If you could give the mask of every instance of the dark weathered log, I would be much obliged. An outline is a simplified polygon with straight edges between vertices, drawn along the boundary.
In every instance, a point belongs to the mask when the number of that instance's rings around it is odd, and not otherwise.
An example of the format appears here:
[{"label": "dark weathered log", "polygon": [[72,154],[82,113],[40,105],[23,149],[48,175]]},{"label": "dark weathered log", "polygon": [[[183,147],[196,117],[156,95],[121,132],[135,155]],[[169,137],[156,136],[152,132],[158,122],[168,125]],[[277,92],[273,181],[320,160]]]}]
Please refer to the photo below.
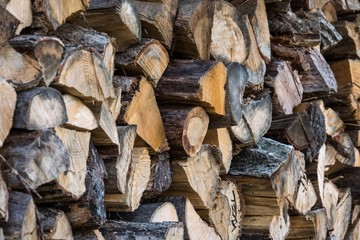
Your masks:
[{"label": "dark weathered log", "polygon": [[182,223],[174,223],[170,222],[160,223],[135,223],[120,221],[109,221],[100,228],[100,229],[105,239],[111,240],[132,239],[145,239],[145,238],[153,240],[170,239],[179,240],[183,239],[184,231],[184,227]]},{"label": "dark weathered log", "polygon": [[3,230],[4,235],[5,239],[37,239],[36,213],[36,208],[33,200],[31,195],[19,192],[10,192],[9,197],[9,203],[8,207],[9,211],[9,218],[7,222],[0,221],[0,226]]},{"label": "dark weathered log", "polygon": [[116,76],[114,79],[114,85],[119,85],[122,89],[122,107],[121,112],[116,122],[119,125],[123,125],[128,124],[137,126],[136,132],[143,140],[153,148],[155,152],[162,152],[168,150],[168,145],[161,116],[155,97],[154,90],[149,81],[143,77],[139,78],[131,77],[120,77]]},{"label": "dark weathered log", "polygon": [[15,32],[19,24],[20,23],[18,19],[7,10],[6,11],[5,6],[0,6],[0,13],[1,17],[0,22],[0,26],[2,30],[0,34],[0,45],[2,45],[8,41],[10,39],[15,36]]},{"label": "dark weathered log", "polygon": [[[3,178],[1,170],[0,171],[0,221],[3,220],[7,221],[8,219],[8,203],[9,195],[7,187],[5,182]],[[2,158],[1,154],[0,157],[1,158]]]},{"label": "dark weathered log", "polygon": [[213,19],[214,5],[211,1],[205,0],[200,1],[188,0],[181,0],[178,4],[178,10],[174,26],[175,42],[174,56],[182,58],[189,58],[206,60],[210,59],[211,30],[213,25]]},{"label": "dark weathered log", "polygon": [[[68,170],[70,165],[69,156],[60,138],[55,135],[54,131],[50,130],[42,130],[44,131],[22,132],[14,131],[9,135],[0,151],[10,166],[17,170],[17,171],[26,181],[28,187],[35,189],[42,184],[50,182],[58,178],[60,174]],[[6,181],[8,186],[12,188],[22,188],[24,187],[21,182],[15,174],[13,174],[11,169],[7,169],[6,165],[2,164],[4,178]]]},{"label": "dark weathered log", "polygon": [[174,23],[177,11],[178,0],[163,0],[162,2],[150,1],[146,1],[136,0],[134,2],[137,9],[139,13],[140,21],[141,19],[142,36],[145,38],[151,38],[156,39],[162,43],[166,48],[170,49],[172,45]]},{"label": "dark weathered log", "polygon": [[44,234],[45,239],[73,239],[73,234],[69,221],[64,212],[61,211],[53,208],[38,208],[37,215],[39,219],[40,225]]},{"label": "dark weathered log", "polygon": [[155,88],[158,82],[161,77],[167,66],[169,61],[169,57],[167,52],[165,48],[156,40],[150,39],[143,39],[139,45],[134,45],[126,49],[122,52],[116,54],[115,61],[115,66],[117,69],[117,74],[126,76],[130,76],[145,75]]},{"label": "dark weathered log", "polygon": [[176,102],[184,104],[199,105],[205,108],[207,112],[215,113],[219,115],[225,115],[225,91],[224,87],[226,82],[226,70],[223,63],[215,61],[191,60],[172,60],[159,82],[156,91],[157,98],[161,101]]},{"label": "dark weathered log", "polygon": [[89,4],[89,8],[84,15],[72,19],[71,21],[79,25],[90,27],[100,32],[105,32],[111,37],[115,39],[115,43],[116,51],[121,51],[133,44],[141,42],[141,25],[139,15],[134,3],[132,0],[114,0],[110,1],[88,0]]},{"label": "dark weathered log", "polygon": [[74,240],[105,240],[100,231],[98,229],[96,230],[90,230],[78,231],[74,231]]},{"label": "dark weathered log", "polygon": [[67,118],[65,104],[62,95],[56,89],[44,87],[37,87],[39,88],[34,88],[24,91],[19,92],[17,96],[16,108],[15,111],[13,127],[18,129],[35,130],[39,130],[43,129],[56,127],[67,122]]},{"label": "dark weathered log", "polygon": [[11,129],[13,125],[13,119],[15,111],[17,98],[17,95],[13,87],[8,83],[2,79],[0,77],[0,112],[2,113],[0,116],[0,146],[1,148],[3,144]]},{"label": "dark weathered log", "polygon": [[350,13],[354,11],[359,11],[360,9],[360,2],[357,0],[334,0],[334,4],[337,12],[341,13],[339,14],[346,13]]},{"label": "dark weathered log", "polygon": [[360,211],[360,205],[356,204],[355,206],[354,204],[352,211],[351,222],[347,233],[345,239],[358,239],[360,236],[360,227],[359,223]]},{"label": "dark weathered log", "polygon": [[291,2],[291,7],[294,9],[302,9],[311,10],[322,9],[322,7],[330,0],[294,0],[292,1]]}]

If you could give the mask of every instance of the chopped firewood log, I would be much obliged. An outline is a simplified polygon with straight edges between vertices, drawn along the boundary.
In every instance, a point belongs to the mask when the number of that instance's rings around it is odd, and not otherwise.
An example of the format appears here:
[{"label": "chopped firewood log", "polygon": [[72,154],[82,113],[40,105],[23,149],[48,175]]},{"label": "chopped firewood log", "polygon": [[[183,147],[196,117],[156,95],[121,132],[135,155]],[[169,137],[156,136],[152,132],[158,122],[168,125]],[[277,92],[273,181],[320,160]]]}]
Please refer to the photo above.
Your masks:
[{"label": "chopped firewood log", "polygon": [[289,233],[285,239],[314,239],[323,240],[327,239],[327,231],[326,214],[325,209],[318,209],[309,212],[304,215],[300,215],[292,216],[290,218],[291,227]]},{"label": "chopped firewood log", "polygon": [[122,107],[120,115],[116,121],[117,125],[123,125],[128,124],[137,126],[136,132],[143,140],[153,148],[155,152],[162,152],[168,150],[168,145],[163,124],[158,106],[155,97],[154,90],[149,81],[143,77],[138,78],[132,77],[120,77],[116,76],[114,79],[114,83],[120,85],[122,89]]},{"label": "chopped firewood log", "polygon": [[45,0],[36,0],[32,2],[33,15],[33,19],[32,28],[42,28],[46,32],[51,30],[55,30],[71,17],[76,15],[80,15],[80,13],[84,12],[89,6],[89,0],[72,0],[65,2],[67,3],[62,3],[57,1]]},{"label": "chopped firewood log", "polygon": [[71,203],[64,203],[61,207],[65,212],[70,222],[73,229],[95,229],[105,223],[106,219],[106,215],[104,201],[104,182],[103,180],[105,171],[104,164],[98,153],[96,149],[91,142],[90,144],[87,161],[86,160],[86,165],[87,171],[85,181],[86,192],[82,195],[78,201]]},{"label": "chopped firewood log", "polygon": [[98,229],[96,230],[90,230],[78,231],[74,231],[73,236],[74,234],[74,240],[105,240],[100,231]]},{"label": "chopped firewood log", "polygon": [[342,40],[338,44],[322,53],[324,54],[324,56],[329,59],[334,59],[355,58],[360,58],[360,46],[359,44],[360,32],[356,23],[345,21],[339,21],[333,23],[336,29],[342,36]]},{"label": "chopped firewood log", "polygon": [[0,22],[0,26],[2,30],[0,34],[0,45],[2,45],[8,41],[10,39],[15,36],[15,33],[17,28],[20,23],[20,21],[13,15],[7,10],[6,11],[5,6],[0,6],[0,13],[1,17]]},{"label": "chopped firewood log", "polygon": [[331,174],[328,176],[338,187],[345,188],[350,188],[351,190],[351,194],[353,198],[355,204],[357,203],[360,198],[360,192],[359,183],[357,179],[360,173],[360,168],[358,167],[354,167],[350,168],[347,168],[335,173]]},{"label": "chopped firewood log", "polygon": [[360,60],[354,59],[345,59],[343,60],[336,61],[330,63],[330,66],[336,78],[339,88],[346,88],[344,89],[350,88],[350,89],[349,93],[353,94],[357,97],[360,97],[360,89],[359,87],[360,83],[359,78],[360,80]]},{"label": "chopped firewood log", "polygon": [[37,214],[39,219],[40,225],[44,234],[45,239],[73,239],[73,233],[69,221],[64,212],[61,211],[53,208],[38,208]]},{"label": "chopped firewood log", "polygon": [[[19,25],[14,28],[15,31],[16,29],[16,35],[20,34],[21,31],[25,28],[31,25],[33,20],[32,4],[32,0],[6,0],[2,7],[6,9],[6,10],[20,21]],[[3,16],[2,13],[1,16]]]},{"label": "chopped firewood log", "polygon": [[272,97],[273,115],[275,116],[292,114],[294,107],[301,103],[302,100],[303,88],[301,84],[300,79],[296,70],[293,71],[291,67],[289,62],[284,61],[280,61],[274,60],[267,66],[267,70],[265,78],[265,87],[270,88],[272,93]]},{"label": "chopped firewood log", "polygon": [[114,42],[108,35],[102,32],[98,32],[90,28],[86,28],[81,26],[67,23],[59,27],[55,32],[51,33],[54,34],[63,41],[66,45],[73,44],[81,45],[86,47],[93,48],[100,54],[102,58],[106,68],[112,78],[114,71],[114,59],[115,55]]},{"label": "chopped firewood log", "polygon": [[328,108],[323,111],[323,113],[325,118],[326,130],[326,134],[331,137],[334,137],[344,130],[345,126],[344,122],[341,119],[337,112],[330,108]]},{"label": "chopped firewood log", "polygon": [[0,226],[3,230],[3,232],[5,239],[37,239],[36,211],[36,207],[32,198],[31,195],[20,192],[10,192],[9,197],[9,203],[8,207],[9,211],[9,218],[7,222],[0,221]]},{"label": "chopped firewood log", "polygon": [[337,12],[340,14],[345,13],[349,13],[355,11],[359,11],[360,9],[360,2],[357,0],[335,0],[333,1]]},{"label": "chopped firewood log", "polygon": [[220,240],[221,238],[217,234],[213,228],[209,226],[206,222],[203,221],[195,210],[189,199],[183,196],[179,196],[173,197],[166,196],[157,200],[163,202],[171,202],[175,206],[180,223],[181,221],[184,225],[184,239],[209,239]]},{"label": "chopped firewood log", "polygon": [[113,81],[114,92],[115,94],[115,98],[110,98],[107,102],[108,105],[111,113],[112,113],[113,118],[116,122],[116,120],[119,116],[121,112],[121,108],[122,104],[121,99],[122,90],[121,86],[116,85]]},{"label": "chopped firewood log", "polygon": [[105,102],[86,102],[87,106],[93,113],[97,122],[98,127],[91,131],[91,138],[93,142],[96,146],[109,145],[119,145],[119,140],[118,135],[116,129],[116,123],[112,116],[112,115],[108,106]]},{"label": "chopped firewood log", "polygon": [[216,61],[190,60],[174,60],[169,63],[168,67],[159,81],[156,91],[157,99],[162,102],[176,102],[184,104],[198,105],[204,107],[206,111],[214,114],[223,115],[225,114],[225,91],[224,87],[226,82],[226,69],[223,63]]},{"label": "chopped firewood log", "polygon": [[333,23],[338,21],[337,13],[336,10],[335,5],[333,1],[328,1],[327,3],[323,5],[322,10],[322,11],[324,14],[324,15],[329,22]]},{"label": "chopped firewood log", "polygon": [[14,89],[10,84],[5,81],[0,77],[0,112],[2,113],[0,116],[0,147],[2,147],[6,138],[8,135],[13,125],[13,121],[15,110],[17,98],[17,95]]},{"label": "chopped firewood log", "polygon": [[209,60],[210,56],[211,30],[213,25],[213,19],[214,5],[211,1],[205,0],[198,1],[190,0],[182,0],[178,2],[178,11],[174,25],[175,45],[174,55],[177,57],[194,59]]},{"label": "chopped firewood log", "polygon": [[354,145],[354,147],[358,148],[359,146],[360,148],[360,130],[356,130],[350,129],[352,130],[347,130],[347,132],[349,135]]},{"label": "chopped firewood log", "polygon": [[71,95],[67,94],[66,94],[62,96],[65,104],[67,117],[68,117],[68,121],[63,125],[67,128],[82,131],[91,131],[97,128],[98,124],[96,119],[94,115],[88,107],[79,99]]},{"label": "chopped firewood log", "polygon": [[222,155],[220,165],[220,175],[222,175],[226,174],[229,170],[231,164],[232,158],[233,147],[232,142],[229,131],[227,128],[221,128],[217,129],[209,129],[205,136],[203,143],[206,144],[213,145],[217,146],[220,150]]},{"label": "chopped firewood log", "polygon": [[67,117],[65,104],[62,96],[60,92],[55,89],[46,87],[38,87],[23,91],[22,91],[17,94],[17,99],[15,113],[14,117],[13,128],[19,129],[34,130],[39,130],[43,129],[56,127],[67,122],[68,118]]},{"label": "chopped firewood log", "polygon": [[70,94],[83,100],[96,101],[103,101],[110,98],[114,98],[115,96],[111,78],[100,55],[97,52],[85,50],[82,46],[76,48],[68,46],[65,50],[64,56],[57,76],[52,84],[52,86],[60,90],[61,92]]},{"label": "chopped firewood log", "polygon": [[[35,189],[41,185],[52,181],[59,177],[59,175],[69,169],[70,162],[68,154],[60,138],[55,135],[54,131],[50,130],[43,130],[39,131],[34,131],[22,132],[12,131],[5,141],[4,145],[0,150],[0,152],[4,157],[10,166],[15,169],[26,182],[28,187],[31,189]],[[12,169],[7,169],[6,166],[2,163],[4,181],[5,179],[8,186],[15,189],[24,187],[20,179],[16,175],[12,173]]]},{"label": "chopped firewood log", "polygon": [[105,202],[107,211],[131,212],[135,210],[139,207],[141,198],[147,186],[150,179],[151,169],[150,171],[151,164],[151,160],[148,152],[146,148],[134,148],[132,151],[132,157],[131,162],[130,169],[127,174],[127,184],[125,193],[122,194],[116,193],[105,194]]},{"label": "chopped firewood log", "polygon": [[3,232],[3,230],[4,229],[0,228],[0,239],[5,239]]},{"label": "chopped firewood log", "polygon": [[134,3],[138,11],[141,22],[142,33],[142,37],[147,38],[151,38],[156,39],[162,43],[167,49],[170,49],[172,45],[174,23],[177,11],[178,0],[164,0],[161,2],[142,0],[135,0]]},{"label": "chopped firewood log", "polygon": [[217,195],[214,201],[215,203],[213,207],[208,210],[201,210],[197,213],[204,219],[208,220],[215,229],[216,232],[220,235],[222,239],[239,239],[241,232],[241,225],[243,217],[245,213],[245,207],[244,200],[241,195],[239,191],[238,187],[234,182],[230,181],[220,181],[219,183]]},{"label": "chopped firewood log", "polygon": [[350,189],[339,189],[339,197],[338,201],[336,205],[336,214],[334,217],[334,221],[333,230],[330,228],[329,237],[332,239],[344,239],[351,220],[352,200],[351,193]]},{"label": "chopped firewood log", "polygon": [[0,66],[0,77],[12,84],[16,90],[21,90],[29,88],[34,87],[39,84],[42,78],[41,67],[37,61],[33,59],[26,55],[17,52],[10,44],[6,43],[0,47],[0,62],[3,62]]},{"label": "chopped firewood log", "polygon": [[23,54],[25,54],[31,58],[36,60],[41,67],[42,77],[42,82],[47,86],[49,86],[56,76],[58,70],[60,66],[62,55],[64,50],[64,46],[60,39],[53,37],[30,35],[20,35],[10,40],[9,42],[15,50]]},{"label": "chopped firewood log", "polygon": [[247,105],[243,106],[243,121],[237,126],[231,127],[231,131],[233,136],[232,140],[241,146],[250,146],[256,144],[261,138],[269,129],[271,125],[272,119],[272,105],[271,98],[269,94],[264,95],[250,101]]},{"label": "chopped firewood log", "polygon": [[175,206],[169,202],[160,202],[158,203],[146,203],[141,205],[138,209],[133,212],[129,213],[120,213],[114,214],[114,220],[121,220],[129,222],[141,222],[145,223],[166,222],[179,222],[179,218],[178,218]]},{"label": "chopped firewood log", "polygon": [[[3,220],[7,221],[8,219],[8,203],[9,195],[7,187],[5,182],[3,178],[1,170],[0,171],[0,221]],[[0,157],[1,158],[2,158],[1,154]]]},{"label": "chopped firewood log", "polygon": [[217,147],[208,145],[203,145],[198,153],[193,157],[189,157],[185,160],[181,160],[173,159],[171,160],[173,175],[172,183],[170,189],[164,193],[164,195],[171,196],[187,196],[196,209],[210,209],[213,205],[217,190],[219,178],[219,160],[221,157],[220,151]]},{"label": "chopped firewood log", "polygon": [[133,44],[141,42],[141,25],[139,15],[134,3],[132,0],[120,0],[106,1],[106,2],[99,0],[87,0],[90,2],[88,10],[81,16],[71,19],[71,22],[79,25],[93,28],[97,31],[106,33],[115,40],[115,47],[116,51],[122,51],[129,46]]},{"label": "chopped firewood log", "polygon": [[214,14],[213,25],[211,33],[211,41],[210,48],[211,54],[216,60],[221,61],[225,63],[236,62],[244,64],[249,55],[252,42],[251,41],[249,33],[249,20],[247,15],[241,15],[239,11],[230,3],[223,0],[215,1],[215,7]]},{"label": "chopped firewood log", "polygon": [[302,9],[311,10],[322,9],[322,7],[330,0],[294,0],[296,1],[291,1],[291,8],[296,9]]},{"label": "chopped firewood log", "polygon": [[134,45],[126,49],[122,52],[116,54],[115,61],[115,66],[117,70],[117,74],[127,76],[131,76],[144,75],[152,84],[156,88],[158,82],[161,77],[167,66],[169,61],[169,57],[167,52],[165,48],[156,40],[152,39],[142,39],[141,43],[137,45]]},{"label": "chopped firewood log", "polygon": [[229,2],[234,5],[239,11],[243,15],[248,14],[256,39],[257,44],[261,55],[266,62],[270,62],[271,58],[270,37],[267,14],[265,7],[265,1],[263,0],[250,1],[242,0],[233,0]]},{"label": "chopped firewood log", "polygon": [[314,48],[290,48],[275,44],[272,46],[272,50],[275,55],[279,57],[292,62],[292,66],[298,71],[303,88],[303,93],[308,94],[318,92],[326,92],[337,91],[337,83],[334,75],[330,67],[320,52]]},{"label": "chopped firewood log", "polygon": [[200,150],[208,128],[209,120],[208,116],[202,107],[182,107],[164,106],[160,107],[160,111],[164,125],[166,137],[169,143],[170,149],[170,155],[176,158],[183,157],[187,158],[189,156],[194,157],[196,153]]},{"label": "chopped firewood log", "polygon": [[169,154],[168,152],[164,152],[162,153],[158,153],[154,156],[151,156],[151,172],[150,179],[147,186],[145,191],[142,197],[145,199],[153,198],[159,195],[165,191],[168,190],[171,185],[172,181],[172,174],[170,162],[169,158]]},{"label": "chopped firewood log", "polygon": [[105,194],[116,193],[125,193],[127,186],[127,175],[131,161],[131,156],[134,145],[136,134],[136,126],[132,125],[128,126],[117,126],[117,132],[119,140],[119,146],[112,150],[105,146],[101,147],[98,147],[100,154],[104,160],[106,170],[105,187]]},{"label": "chopped firewood log", "polygon": [[359,221],[360,215],[360,205],[356,204],[358,205],[354,205],[352,212],[351,222],[347,233],[345,239],[359,239],[360,235],[360,225]]},{"label": "chopped firewood log", "polygon": [[104,238],[110,240],[133,239],[165,239],[182,240],[184,236],[184,227],[182,223],[167,222],[161,223],[136,223],[121,221],[107,221],[100,229]]}]

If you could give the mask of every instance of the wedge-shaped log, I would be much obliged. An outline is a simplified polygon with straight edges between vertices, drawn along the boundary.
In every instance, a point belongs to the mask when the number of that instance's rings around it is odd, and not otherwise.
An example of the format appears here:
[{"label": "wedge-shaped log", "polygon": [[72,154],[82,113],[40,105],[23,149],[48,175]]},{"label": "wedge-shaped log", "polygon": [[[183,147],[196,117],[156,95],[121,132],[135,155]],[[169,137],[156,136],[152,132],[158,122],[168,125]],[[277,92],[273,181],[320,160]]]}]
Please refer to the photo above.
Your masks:
[{"label": "wedge-shaped log", "polygon": [[167,66],[169,61],[169,57],[167,52],[165,48],[156,40],[152,39],[142,39],[141,43],[137,45],[133,45],[122,52],[116,54],[115,61],[115,66],[117,69],[117,74],[126,76],[130,76],[145,75],[155,88],[158,82],[161,77]]},{"label": "wedge-shaped log", "polygon": [[72,0],[65,2],[67,3],[62,3],[57,1],[45,0],[37,0],[33,2],[33,20],[32,27],[39,28],[43,28],[46,33],[50,30],[55,30],[71,17],[71,16],[78,15],[87,9],[89,5],[89,0],[81,1],[83,0]]},{"label": "wedge-shaped log", "polygon": [[15,50],[37,61],[41,68],[42,78],[41,82],[47,86],[49,86],[54,79],[60,66],[64,50],[64,46],[60,39],[53,37],[42,36],[32,35],[20,35],[8,41]]},{"label": "wedge-shaped log", "polygon": [[38,208],[37,214],[39,219],[40,225],[44,233],[44,237],[47,239],[73,239],[73,234],[71,226],[69,221],[64,212],[61,211],[53,208]]},{"label": "wedge-shaped log", "polygon": [[[7,186],[3,178],[1,171],[0,172],[0,221],[3,220],[7,221],[8,219],[8,203],[9,195],[8,191]],[[0,158],[2,157],[0,154]]]},{"label": "wedge-shaped log", "polygon": [[122,96],[122,110],[116,122],[119,125],[123,125],[128,124],[137,126],[137,134],[148,144],[153,148],[155,152],[162,152],[168,150],[168,144],[165,135],[163,124],[158,106],[155,98],[154,91],[150,83],[143,77],[139,78],[129,77],[114,77],[114,84],[117,84],[121,86],[123,91]]},{"label": "wedge-shaped log", "polygon": [[[14,26],[14,30],[16,30],[16,35],[20,34],[21,31],[25,28],[31,25],[33,20],[32,3],[32,1],[26,0],[5,0],[0,6],[4,8],[15,17],[19,20],[19,24],[18,26]],[[21,7],[18,6],[21,5]]]},{"label": "wedge-shaped log", "polygon": [[8,41],[10,39],[15,36],[15,34],[16,30],[20,23],[20,21],[12,14],[7,10],[4,8],[7,6],[0,6],[0,13],[1,17],[0,21],[0,25],[2,29],[1,33],[0,34],[0,45],[2,45]]},{"label": "wedge-shaped log", "polygon": [[205,108],[206,111],[220,115],[225,115],[225,91],[224,87],[226,82],[226,69],[223,63],[215,61],[191,60],[172,60],[159,82],[156,91],[157,100],[161,101],[176,102],[184,104],[200,105]]},{"label": "wedge-shaped log", "polygon": [[359,78],[360,80],[360,60],[356,59],[345,59],[343,60],[336,61],[330,63],[330,66],[336,78],[337,83],[339,87],[339,88],[343,89],[356,96],[357,98],[360,97],[360,89],[359,87],[360,83]]},{"label": "wedge-shaped log", "polygon": [[62,124],[67,122],[68,118],[67,117],[65,105],[63,98],[60,92],[55,89],[51,88],[43,87],[38,87],[23,91],[18,93],[17,98],[14,120],[13,124],[13,128],[19,129],[34,130],[39,130],[43,129],[56,127]]},{"label": "wedge-shaped log", "polygon": [[169,190],[164,193],[164,195],[181,196],[187,196],[196,209],[208,209],[212,207],[214,203],[214,199],[216,195],[218,184],[219,170],[220,166],[217,160],[221,158],[221,154],[218,148],[207,145],[203,145],[198,153],[193,157],[189,157],[185,160],[172,160],[173,180],[172,184]]},{"label": "wedge-shaped log", "polygon": [[72,19],[71,21],[76,24],[93,28],[97,31],[106,33],[115,40],[116,51],[121,51],[133,44],[141,42],[141,24],[138,12],[132,0],[122,0],[108,1],[106,2],[98,0],[89,0],[89,7],[84,16],[80,16]]},{"label": "wedge-shaped log", "polygon": [[2,103],[0,106],[0,112],[2,113],[0,117],[0,146],[1,148],[3,144],[11,129],[13,125],[13,121],[15,110],[17,98],[17,95],[13,87],[8,83],[2,79],[0,77],[0,102]]},{"label": "wedge-shaped log", "polygon": [[213,21],[214,4],[210,1],[206,0],[199,1],[189,0],[181,0],[178,4],[178,10],[174,26],[175,42],[175,48],[174,53],[175,57],[186,58],[208,60],[210,59],[210,54],[211,32]]},{"label": "wedge-shaped log", "polygon": [[[70,165],[69,156],[65,147],[60,138],[55,135],[54,131],[50,130],[43,130],[41,131],[34,131],[22,132],[14,131],[9,135],[0,151],[10,166],[18,172],[26,182],[29,188],[35,189],[41,185],[52,181],[58,178],[60,174],[68,170]],[[2,164],[4,178],[7,182],[8,186],[15,189],[24,187],[21,182],[15,174],[13,174],[11,169],[6,169],[6,165]]]},{"label": "wedge-shaped log", "polygon": [[37,239],[36,211],[36,207],[32,198],[31,195],[20,192],[11,192],[9,195],[9,218],[7,222],[0,221],[0,226],[3,230],[4,235],[5,239]]},{"label": "wedge-shaped log", "polygon": [[151,38],[156,39],[162,43],[167,49],[170,49],[172,45],[174,23],[177,11],[178,0],[165,0],[161,2],[151,1],[139,1],[135,0],[134,3],[138,11],[141,22],[142,32],[142,36],[145,38]]}]

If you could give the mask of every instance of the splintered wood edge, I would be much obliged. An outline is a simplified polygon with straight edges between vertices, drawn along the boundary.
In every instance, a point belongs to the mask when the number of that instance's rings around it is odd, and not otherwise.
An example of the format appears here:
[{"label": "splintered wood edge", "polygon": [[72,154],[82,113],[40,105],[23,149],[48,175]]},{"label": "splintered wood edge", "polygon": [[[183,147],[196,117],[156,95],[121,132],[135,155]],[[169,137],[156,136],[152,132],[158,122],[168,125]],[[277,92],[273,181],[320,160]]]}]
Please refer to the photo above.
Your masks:
[{"label": "splintered wood edge", "polygon": [[171,203],[169,202],[165,202],[154,211],[151,217],[150,222],[170,222],[168,221],[175,222],[179,222],[179,219],[176,210],[175,206]]},{"label": "splintered wood edge", "polygon": [[71,226],[69,221],[67,217],[64,212],[60,211],[58,215],[56,220],[55,227],[50,233],[50,235],[51,239],[71,239],[73,238],[73,234]]},{"label": "splintered wood edge", "polygon": [[135,36],[136,38],[140,40],[142,36],[141,24],[138,12],[133,1],[127,0],[122,0],[118,2],[116,6],[116,11],[118,14],[121,20],[127,27]]}]

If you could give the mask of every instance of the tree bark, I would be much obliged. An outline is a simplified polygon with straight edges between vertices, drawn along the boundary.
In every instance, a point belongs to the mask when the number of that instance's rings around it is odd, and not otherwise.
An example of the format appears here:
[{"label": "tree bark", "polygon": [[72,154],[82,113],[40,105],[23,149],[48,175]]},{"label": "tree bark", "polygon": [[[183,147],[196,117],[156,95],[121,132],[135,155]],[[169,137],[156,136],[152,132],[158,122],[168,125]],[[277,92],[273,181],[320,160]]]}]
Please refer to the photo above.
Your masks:
[{"label": "tree bark", "polygon": [[40,225],[44,234],[45,239],[73,239],[73,234],[69,221],[64,212],[61,211],[53,208],[38,208],[37,214],[40,222]]}]

